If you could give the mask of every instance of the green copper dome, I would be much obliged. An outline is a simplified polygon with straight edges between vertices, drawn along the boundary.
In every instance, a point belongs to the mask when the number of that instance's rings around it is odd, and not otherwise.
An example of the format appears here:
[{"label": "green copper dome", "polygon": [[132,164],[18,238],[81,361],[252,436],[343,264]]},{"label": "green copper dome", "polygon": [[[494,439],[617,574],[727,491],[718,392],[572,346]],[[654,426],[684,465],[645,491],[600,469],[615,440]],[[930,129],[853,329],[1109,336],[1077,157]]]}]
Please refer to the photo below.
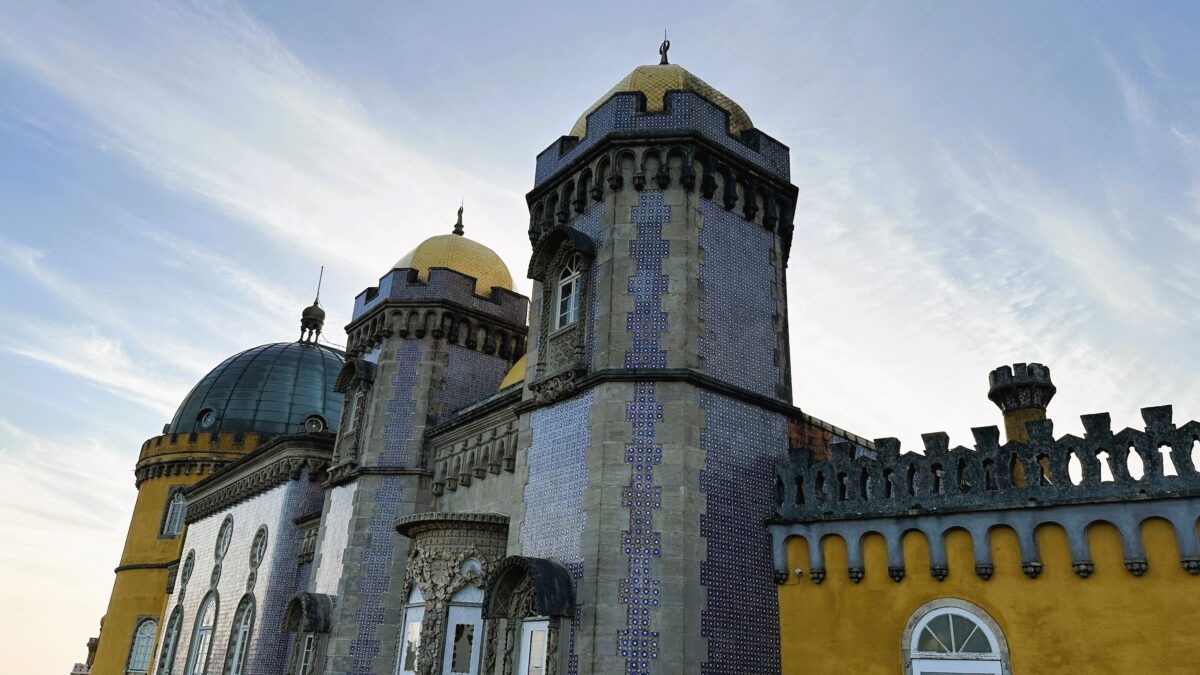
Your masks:
[{"label": "green copper dome", "polygon": [[227,359],[206,375],[185,398],[164,433],[221,432],[236,432],[272,435],[324,430],[337,431],[344,397],[334,391],[334,383],[345,361],[342,352],[311,342],[267,344],[247,350]]}]

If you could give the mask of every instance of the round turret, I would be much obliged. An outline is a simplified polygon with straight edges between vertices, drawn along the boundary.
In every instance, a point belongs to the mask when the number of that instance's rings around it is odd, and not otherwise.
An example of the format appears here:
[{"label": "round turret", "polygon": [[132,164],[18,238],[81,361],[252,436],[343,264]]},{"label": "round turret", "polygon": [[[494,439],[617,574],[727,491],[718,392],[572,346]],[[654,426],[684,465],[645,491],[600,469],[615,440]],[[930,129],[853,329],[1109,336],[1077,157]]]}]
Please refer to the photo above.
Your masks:
[{"label": "round turret", "polygon": [[1039,363],[1018,363],[1011,366],[1004,365],[990,372],[988,398],[999,407],[1004,416],[1007,438],[1011,441],[1027,442],[1028,436],[1025,426],[1027,422],[1045,419],[1047,408],[1057,389],[1052,382],[1049,368]]}]

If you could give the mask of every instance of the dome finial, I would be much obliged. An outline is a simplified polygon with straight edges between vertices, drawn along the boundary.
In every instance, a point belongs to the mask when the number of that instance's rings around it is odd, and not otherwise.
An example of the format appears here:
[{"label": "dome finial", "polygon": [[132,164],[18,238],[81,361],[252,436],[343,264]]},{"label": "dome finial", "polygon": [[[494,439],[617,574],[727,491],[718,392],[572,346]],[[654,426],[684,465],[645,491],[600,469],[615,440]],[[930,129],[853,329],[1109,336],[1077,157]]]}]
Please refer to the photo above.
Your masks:
[{"label": "dome finial", "polygon": [[461,203],[457,213],[457,221],[453,230],[453,234],[461,236],[464,236],[463,215],[463,203]]},{"label": "dome finial", "polygon": [[302,311],[300,342],[316,342],[321,332],[326,314],[319,304],[319,297],[320,289],[323,279],[323,266],[321,266],[316,294],[313,304]]},{"label": "dome finial", "polygon": [[668,51],[670,47],[670,42],[667,38],[667,32],[664,28],[664,39],[659,49],[660,57],[660,65],[668,65]]}]

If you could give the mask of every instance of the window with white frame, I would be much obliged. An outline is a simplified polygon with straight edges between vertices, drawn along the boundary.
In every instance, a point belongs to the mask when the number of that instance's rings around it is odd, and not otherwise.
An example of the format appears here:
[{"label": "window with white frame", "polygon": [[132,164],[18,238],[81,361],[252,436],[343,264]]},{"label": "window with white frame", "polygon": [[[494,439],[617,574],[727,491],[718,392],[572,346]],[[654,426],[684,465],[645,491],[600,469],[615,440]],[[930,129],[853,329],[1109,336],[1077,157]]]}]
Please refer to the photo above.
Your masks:
[{"label": "window with white frame", "polygon": [[188,656],[185,668],[185,675],[206,675],[211,648],[212,635],[216,621],[218,606],[217,598],[215,592],[210,592],[201,603],[194,627],[192,638],[189,645]]},{"label": "window with white frame", "polygon": [[159,654],[159,661],[157,671],[158,675],[172,675],[182,620],[182,608],[177,606],[172,613],[164,631],[162,642],[163,646]]},{"label": "window with white frame", "polygon": [[556,288],[556,294],[554,330],[557,330],[574,324],[579,318],[580,298],[582,287],[582,259],[577,255],[571,258],[561,270]]},{"label": "window with white frame", "polygon": [[314,633],[300,633],[297,637],[292,663],[291,675],[313,675],[318,672],[320,653],[322,643],[320,634]]},{"label": "window with white frame", "polygon": [[546,675],[549,632],[549,621],[545,617],[526,619],[521,626],[520,655],[518,675]]},{"label": "window with white frame", "polygon": [[477,675],[483,626],[482,613],[483,590],[469,584],[452,595],[449,607],[442,672],[451,675]]},{"label": "window with white frame", "polygon": [[365,392],[360,389],[355,394],[351,405],[348,411],[347,430],[350,431],[355,429],[359,419],[359,412],[363,405],[365,397]]},{"label": "window with white frame", "polygon": [[255,602],[252,595],[246,595],[240,602],[234,617],[224,671],[225,675],[246,675],[246,664],[253,627],[255,612]]},{"label": "window with white frame", "polygon": [[153,619],[144,619],[137,624],[134,632],[126,668],[126,675],[146,675],[152,655],[158,626],[157,621]]},{"label": "window with white frame", "polygon": [[410,592],[401,629],[400,642],[396,666],[396,675],[415,675],[420,651],[421,629],[424,611],[424,600],[419,588],[414,584]]},{"label": "window with white frame", "polygon": [[186,499],[181,489],[174,489],[168,500],[160,534],[164,537],[176,537],[181,533],[186,513]]},{"label": "window with white frame", "polygon": [[995,621],[980,608],[968,602],[952,599],[944,599],[928,603],[917,611],[909,621],[904,634],[904,656],[907,674],[916,675],[959,675],[972,674],[1009,675],[1008,652],[1003,635]]}]

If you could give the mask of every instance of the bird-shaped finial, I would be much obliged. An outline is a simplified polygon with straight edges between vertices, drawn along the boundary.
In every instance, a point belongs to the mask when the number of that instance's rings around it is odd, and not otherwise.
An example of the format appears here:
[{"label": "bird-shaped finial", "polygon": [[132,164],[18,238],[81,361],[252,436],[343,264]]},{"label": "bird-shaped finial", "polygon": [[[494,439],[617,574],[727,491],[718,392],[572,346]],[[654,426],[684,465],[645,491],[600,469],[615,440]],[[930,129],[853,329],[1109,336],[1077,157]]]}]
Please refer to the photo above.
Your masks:
[{"label": "bird-shaped finial", "polygon": [[461,236],[464,236],[463,215],[463,205],[461,202],[457,214],[457,221],[454,228],[453,234]]},{"label": "bird-shaped finial", "polygon": [[667,33],[664,29],[664,39],[659,49],[660,57],[660,65],[669,65],[668,56],[668,51],[670,47],[670,42],[667,38]]}]

